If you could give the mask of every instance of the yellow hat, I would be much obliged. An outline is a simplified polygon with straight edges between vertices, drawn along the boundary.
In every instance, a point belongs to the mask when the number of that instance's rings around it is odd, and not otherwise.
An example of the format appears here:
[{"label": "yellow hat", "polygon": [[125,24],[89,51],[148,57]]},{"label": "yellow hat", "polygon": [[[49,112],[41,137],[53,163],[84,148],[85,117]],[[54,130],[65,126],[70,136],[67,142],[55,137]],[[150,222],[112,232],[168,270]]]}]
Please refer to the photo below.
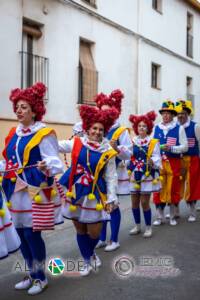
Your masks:
[{"label": "yellow hat", "polygon": [[159,111],[160,114],[162,114],[162,112],[168,111],[174,113],[172,114],[177,115],[177,112],[176,112],[174,103],[170,100],[167,100],[163,102],[162,105],[161,109]]},{"label": "yellow hat", "polygon": [[189,114],[193,113],[193,111],[192,102],[189,100],[183,100],[181,99],[177,101],[175,107],[177,113],[183,113],[181,112],[185,111]]}]

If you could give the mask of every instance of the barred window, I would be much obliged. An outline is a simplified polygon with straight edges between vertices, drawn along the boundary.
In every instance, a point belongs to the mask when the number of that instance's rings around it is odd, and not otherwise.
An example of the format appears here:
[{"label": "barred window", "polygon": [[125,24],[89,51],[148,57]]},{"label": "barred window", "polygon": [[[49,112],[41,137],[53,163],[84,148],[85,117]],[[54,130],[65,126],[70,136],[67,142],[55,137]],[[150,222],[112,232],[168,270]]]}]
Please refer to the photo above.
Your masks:
[{"label": "barred window", "polygon": [[[41,25],[29,20],[25,19],[23,20],[22,35],[23,40],[22,45],[22,51],[20,51],[21,59],[21,87],[24,88],[28,87],[39,81],[44,83],[48,88],[49,66],[49,59],[37,54],[37,47],[40,39],[42,35]],[[45,98],[48,99],[48,90]]]},{"label": "barred window", "polygon": [[79,67],[79,103],[85,103],[94,104],[93,100],[95,95],[97,94],[98,77],[98,73],[96,69],[91,49],[93,45],[94,44],[80,40],[80,46]]}]

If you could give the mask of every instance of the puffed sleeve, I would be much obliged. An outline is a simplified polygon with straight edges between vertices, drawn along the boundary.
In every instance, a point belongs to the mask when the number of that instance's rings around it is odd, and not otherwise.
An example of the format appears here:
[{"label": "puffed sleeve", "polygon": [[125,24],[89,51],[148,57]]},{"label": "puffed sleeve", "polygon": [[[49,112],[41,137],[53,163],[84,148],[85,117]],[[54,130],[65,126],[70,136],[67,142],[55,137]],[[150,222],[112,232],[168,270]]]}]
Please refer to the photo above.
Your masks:
[{"label": "puffed sleeve", "polygon": [[132,154],[132,150],[133,146],[130,135],[127,129],[120,135],[119,140],[118,150],[121,152],[118,154],[118,158],[122,160],[129,160]]},{"label": "puffed sleeve", "polygon": [[72,140],[66,140],[58,141],[59,148],[59,152],[62,153],[71,153],[73,146],[74,142],[73,138]]},{"label": "puffed sleeve", "polygon": [[6,161],[4,160],[0,160],[0,172],[5,170],[6,166]]},{"label": "puffed sleeve", "polygon": [[161,167],[162,163],[160,149],[160,144],[161,143],[157,142],[154,148],[151,158],[152,159],[154,168],[159,169]]},{"label": "puffed sleeve", "polygon": [[44,137],[40,144],[39,143],[40,153],[43,161],[44,160],[46,162],[48,171],[48,176],[53,176],[57,174],[65,172],[64,171],[64,169],[63,164],[59,157],[58,149],[58,145],[57,138],[54,136],[56,135],[51,135]]},{"label": "puffed sleeve", "polygon": [[105,179],[107,186],[107,203],[116,202],[118,201],[117,194],[117,183],[118,185],[117,176],[117,172],[116,168],[115,157],[113,158],[111,158],[108,162],[105,169]]},{"label": "puffed sleeve", "polygon": [[180,145],[176,146],[172,146],[171,148],[171,152],[174,153],[178,154],[182,153],[187,152],[188,148],[188,144],[186,135],[185,130],[183,126],[180,126],[179,131],[179,141]]}]

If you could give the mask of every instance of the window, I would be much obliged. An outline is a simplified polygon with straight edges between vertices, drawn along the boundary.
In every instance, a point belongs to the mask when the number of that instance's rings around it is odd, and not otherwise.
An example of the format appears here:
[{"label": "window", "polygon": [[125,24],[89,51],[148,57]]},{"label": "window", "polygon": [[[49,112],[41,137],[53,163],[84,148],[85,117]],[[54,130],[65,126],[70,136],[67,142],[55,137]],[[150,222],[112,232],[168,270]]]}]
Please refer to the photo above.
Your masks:
[{"label": "window", "polygon": [[[49,62],[48,58],[46,58],[37,54],[37,48],[39,41],[42,36],[41,25],[29,20],[25,19],[23,20],[22,35],[22,51],[20,52],[21,56],[21,87],[24,88],[28,87],[34,84],[35,82],[40,81],[44,83],[48,87],[49,66]],[[46,94],[46,101],[48,97]]]},{"label": "window", "polygon": [[186,46],[186,55],[189,57],[193,58],[193,15],[189,13],[187,13],[187,29]]},{"label": "window", "polygon": [[80,40],[80,44],[79,65],[79,98],[78,102],[80,103],[93,104],[93,99],[97,92],[98,76],[92,54],[92,47],[94,47],[93,43]]},{"label": "window", "polygon": [[188,101],[189,99],[192,103],[192,104],[194,108],[195,97],[193,93],[193,78],[188,76],[186,78],[186,97]]},{"label": "window", "polygon": [[157,12],[162,13],[162,0],[152,0],[152,8],[157,11]]},{"label": "window", "polygon": [[151,69],[151,87],[153,88],[160,89],[161,83],[161,66],[157,64],[153,63],[152,62]]},{"label": "window", "polygon": [[96,0],[81,0],[84,2],[96,8],[97,8],[96,4]]}]

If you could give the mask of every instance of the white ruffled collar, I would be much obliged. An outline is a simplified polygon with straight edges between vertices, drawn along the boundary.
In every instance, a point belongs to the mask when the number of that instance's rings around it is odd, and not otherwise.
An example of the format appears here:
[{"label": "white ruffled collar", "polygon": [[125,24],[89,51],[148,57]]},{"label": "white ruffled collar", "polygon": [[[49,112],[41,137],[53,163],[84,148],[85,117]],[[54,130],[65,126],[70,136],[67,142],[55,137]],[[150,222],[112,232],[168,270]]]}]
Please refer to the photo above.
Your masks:
[{"label": "white ruffled collar", "polygon": [[165,124],[162,122],[157,125],[161,128],[160,129],[169,131],[170,130],[176,127],[177,124],[176,121],[172,120],[174,121],[168,122],[170,123]]},{"label": "white ruffled collar", "polygon": [[95,142],[90,141],[86,135],[83,135],[85,136],[81,138],[83,145],[90,149],[91,150],[99,152],[104,152],[110,149],[111,149],[111,147],[108,140],[105,138],[104,137],[101,143]]},{"label": "white ruffled collar", "polygon": [[146,138],[142,138],[139,136],[135,136],[133,139],[133,143],[136,145],[140,146],[144,146],[148,145],[151,139],[151,137],[149,136],[144,137]]},{"label": "white ruffled collar", "polygon": [[22,136],[28,136],[36,132],[40,129],[45,127],[47,126],[43,123],[38,121],[36,122],[28,127],[29,128],[24,128],[24,127],[21,123],[17,126],[16,130],[16,134],[21,137]]},{"label": "white ruffled collar", "polygon": [[177,124],[184,127],[185,128],[189,127],[191,120],[189,116],[188,119],[186,123],[182,124],[181,125],[178,121]]}]

